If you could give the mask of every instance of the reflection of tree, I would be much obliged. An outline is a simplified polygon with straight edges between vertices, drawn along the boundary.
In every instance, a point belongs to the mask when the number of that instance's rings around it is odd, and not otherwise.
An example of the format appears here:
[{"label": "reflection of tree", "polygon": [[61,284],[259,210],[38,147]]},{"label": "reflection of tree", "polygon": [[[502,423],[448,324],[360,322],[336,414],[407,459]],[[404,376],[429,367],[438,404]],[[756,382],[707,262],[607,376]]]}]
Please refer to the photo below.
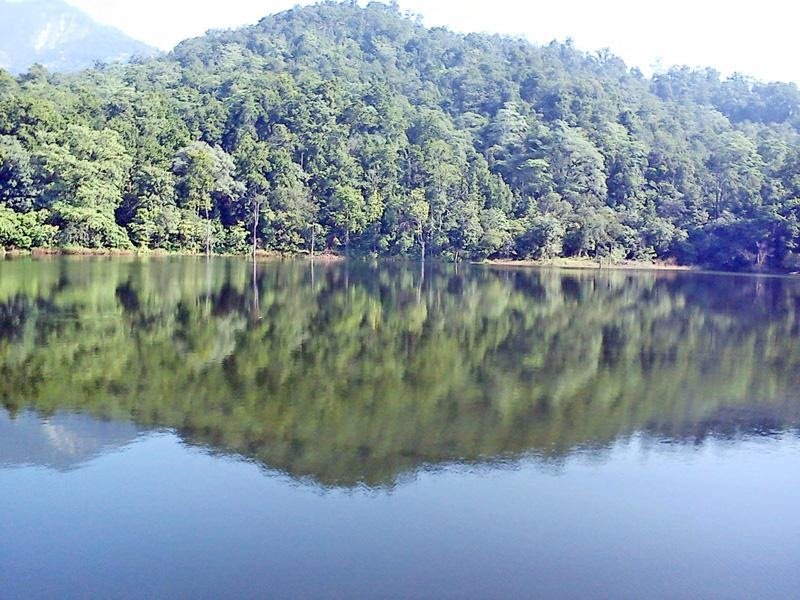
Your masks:
[{"label": "reflection of tree", "polygon": [[[675,438],[735,434],[753,428],[787,428],[800,422],[800,286],[789,280],[666,274],[581,273],[429,267],[421,289],[419,265],[317,265],[313,286],[305,263],[261,264],[254,277],[251,264],[220,260],[212,269],[202,260],[154,260],[148,263],[134,261],[10,262],[0,264],[0,400],[13,411],[29,405],[43,412],[74,408],[104,417],[132,418],[141,425],[176,428],[187,440],[246,455],[296,477],[309,476],[326,485],[384,484],[425,463],[490,460],[529,452],[553,458],[580,446],[602,445],[639,430]],[[258,294],[258,319],[253,319],[254,294]]]}]

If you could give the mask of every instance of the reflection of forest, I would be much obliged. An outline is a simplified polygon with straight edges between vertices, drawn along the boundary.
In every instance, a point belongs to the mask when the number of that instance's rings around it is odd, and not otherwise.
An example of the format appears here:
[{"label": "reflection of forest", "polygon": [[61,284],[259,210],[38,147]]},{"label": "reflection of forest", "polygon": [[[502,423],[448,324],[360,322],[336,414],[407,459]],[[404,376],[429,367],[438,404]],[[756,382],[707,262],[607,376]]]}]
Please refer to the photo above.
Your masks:
[{"label": "reflection of forest", "polygon": [[260,264],[254,283],[252,266],[237,260],[155,259],[148,261],[0,261],[0,401],[13,412],[30,406],[45,414],[60,409],[81,410],[98,416],[133,420],[142,426],[173,427],[188,440],[222,451],[239,453],[296,477],[310,477],[324,485],[387,484],[420,465],[456,461],[487,461],[528,453],[555,458],[580,446],[599,446],[642,430],[676,440],[796,426],[800,421],[800,286],[793,280],[666,273],[524,271],[429,265],[423,281],[417,265],[357,263],[326,265],[292,262]]}]

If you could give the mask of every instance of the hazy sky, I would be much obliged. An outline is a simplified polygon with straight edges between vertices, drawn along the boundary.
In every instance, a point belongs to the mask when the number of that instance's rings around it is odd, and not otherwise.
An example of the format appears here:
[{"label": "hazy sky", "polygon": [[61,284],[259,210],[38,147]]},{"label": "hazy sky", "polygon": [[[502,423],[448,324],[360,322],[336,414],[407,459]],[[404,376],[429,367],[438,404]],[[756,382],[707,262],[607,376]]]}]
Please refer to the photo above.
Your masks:
[{"label": "hazy sky", "polygon": [[[768,79],[800,81],[800,37],[797,33],[800,4],[792,0],[727,1],[709,0],[546,0],[398,0],[402,8],[422,14],[427,25],[445,25],[459,31],[485,31],[521,35],[540,43],[572,37],[579,48],[590,50],[609,47],[629,63],[648,71],[656,63],[715,67],[724,73],[738,71]],[[308,2],[292,0],[67,0],[72,4],[84,9],[101,22],[114,25],[135,37],[163,49],[168,49],[183,38],[199,35],[210,28],[225,28],[255,22],[262,16]]]}]

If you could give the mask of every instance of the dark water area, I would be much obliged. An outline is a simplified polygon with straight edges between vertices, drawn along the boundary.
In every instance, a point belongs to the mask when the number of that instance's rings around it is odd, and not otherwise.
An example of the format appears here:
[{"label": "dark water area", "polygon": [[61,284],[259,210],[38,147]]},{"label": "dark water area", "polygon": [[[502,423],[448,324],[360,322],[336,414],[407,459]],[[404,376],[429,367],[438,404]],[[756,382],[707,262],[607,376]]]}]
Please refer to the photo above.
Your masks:
[{"label": "dark water area", "polygon": [[0,260],[0,598],[282,597],[455,598],[559,597],[568,598],[784,598],[797,596],[800,580],[800,280],[668,272],[578,272],[403,263],[285,261],[251,265],[242,259]]}]

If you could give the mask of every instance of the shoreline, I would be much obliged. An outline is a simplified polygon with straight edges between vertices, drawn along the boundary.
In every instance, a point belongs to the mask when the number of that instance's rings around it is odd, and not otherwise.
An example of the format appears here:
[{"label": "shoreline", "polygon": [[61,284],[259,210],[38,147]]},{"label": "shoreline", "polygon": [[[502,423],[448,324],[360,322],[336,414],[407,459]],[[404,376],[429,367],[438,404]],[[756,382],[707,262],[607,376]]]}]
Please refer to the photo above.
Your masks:
[{"label": "shoreline", "polygon": [[[142,249],[119,249],[69,247],[65,248],[36,248],[28,250],[7,250],[0,247],[0,259],[6,258],[58,258],[62,257],[109,258],[149,258],[174,257],[203,258],[207,257],[220,258],[224,257],[231,258],[235,257],[253,259],[252,253],[236,254],[228,254],[214,253],[207,255],[203,252],[154,250]],[[328,251],[311,255],[307,253],[283,253],[271,251],[258,250],[255,255],[256,261],[265,261],[301,258],[307,258],[327,262],[335,262],[347,259],[342,255]]]},{"label": "shoreline", "polygon": [[624,261],[617,263],[602,263],[589,259],[560,258],[545,260],[489,260],[472,264],[491,266],[492,267],[507,268],[552,269],[580,271],[626,271],[674,273],[692,273],[699,274],[756,277],[800,278],[800,272],[778,271],[730,271],[718,270],[696,266],[679,265],[662,262]]},{"label": "shoreline", "polygon": [[[500,259],[477,261],[463,261],[467,264],[506,268],[529,268],[538,269],[545,268],[582,271],[642,271],[712,273],[735,275],[794,277],[800,276],[800,272],[772,271],[721,271],[698,266],[680,265],[662,261],[651,262],[627,260],[618,262],[607,262],[584,258],[556,258],[543,260],[532,260]],[[0,248],[0,260],[29,257],[34,259],[67,257],[80,258],[157,258],[180,257],[203,258],[207,256],[204,252],[174,251],[139,249],[103,249],[75,247],[65,248],[36,248],[29,250],[9,250]],[[303,252],[293,253],[282,253],[274,251],[258,250],[255,256],[256,262],[263,262],[298,259],[311,259],[321,262],[332,263],[346,261],[349,256],[331,251],[325,251],[312,255]],[[252,261],[252,254],[226,254],[212,253],[209,257],[220,258],[245,258]],[[382,257],[387,261],[398,257]]]},{"label": "shoreline", "polygon": [[570,258],[558,258],[543,260],[514,260],[506,259],[485,261],[476,263],[503,267],[552,268],[571,270],[647,270],[689,272],[699,272],[704,270],[700,267],[671,264],[666,262],[623,261],[614,263],[610,262],[604,262],[590,259]]}]

